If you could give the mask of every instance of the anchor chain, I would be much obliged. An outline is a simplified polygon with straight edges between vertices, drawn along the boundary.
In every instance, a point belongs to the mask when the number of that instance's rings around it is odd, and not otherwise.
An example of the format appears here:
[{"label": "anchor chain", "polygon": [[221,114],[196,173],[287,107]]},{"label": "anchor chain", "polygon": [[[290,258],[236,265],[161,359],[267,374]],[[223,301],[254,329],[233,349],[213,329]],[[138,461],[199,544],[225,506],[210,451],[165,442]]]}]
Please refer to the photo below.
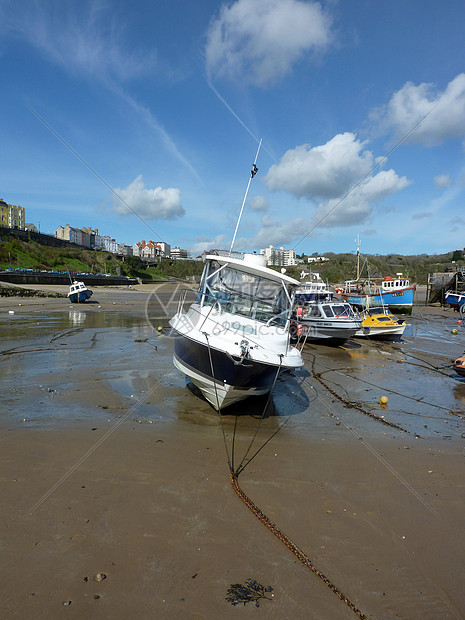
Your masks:
[{"label": "anchor chain", "polygon": [[258,519],[287,547],[298,559],[302,564],[308,568],[315,574],[362,620],[368,620],[367,616],[351,601],[347,598],[335,584],[315,566],[307,555],[275,524],[264,514],[242,490],[238,483],[238,475],[232,471],[230,473],[230,482],[236,494]]}]

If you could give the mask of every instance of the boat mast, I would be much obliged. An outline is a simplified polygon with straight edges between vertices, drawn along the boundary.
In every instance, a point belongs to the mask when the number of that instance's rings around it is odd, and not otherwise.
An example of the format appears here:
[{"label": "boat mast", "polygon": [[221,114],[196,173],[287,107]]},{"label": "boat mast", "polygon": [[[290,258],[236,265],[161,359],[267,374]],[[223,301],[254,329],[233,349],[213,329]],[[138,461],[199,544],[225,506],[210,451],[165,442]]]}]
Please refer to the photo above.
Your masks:
[{"label": "boat mast", "polygon": [[357,233],[357,238],[355,239],[357,246],[357,252],[356,250],[357,258],[357,265],[356,280],[358,281],[360,277],[360,248],[361,242],[358,234]]},{"label": "boat mast", "polygon": [[258,171],[256,164],[261,146],[262,142],[262,138],[260,140],[253,165],[247,187],[242,204],[240,212],[234,233],[229,252],[230,256],[231,255],[236,236],[242,215],[244,207],[247,197],[250,185],[252,179]]}]

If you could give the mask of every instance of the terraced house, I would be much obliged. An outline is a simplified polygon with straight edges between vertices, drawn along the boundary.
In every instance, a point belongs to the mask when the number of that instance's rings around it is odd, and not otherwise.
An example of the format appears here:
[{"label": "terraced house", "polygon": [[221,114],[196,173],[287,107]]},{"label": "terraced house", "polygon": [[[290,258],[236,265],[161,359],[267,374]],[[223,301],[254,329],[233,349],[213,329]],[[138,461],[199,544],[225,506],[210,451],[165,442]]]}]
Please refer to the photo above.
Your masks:
[{"label": "terraced house", "polygon": [[25,224],[25,210],[23,207],[12,205],[7,204],[3,199],[0,199],[0,226],[17,229],[24,230]]}]

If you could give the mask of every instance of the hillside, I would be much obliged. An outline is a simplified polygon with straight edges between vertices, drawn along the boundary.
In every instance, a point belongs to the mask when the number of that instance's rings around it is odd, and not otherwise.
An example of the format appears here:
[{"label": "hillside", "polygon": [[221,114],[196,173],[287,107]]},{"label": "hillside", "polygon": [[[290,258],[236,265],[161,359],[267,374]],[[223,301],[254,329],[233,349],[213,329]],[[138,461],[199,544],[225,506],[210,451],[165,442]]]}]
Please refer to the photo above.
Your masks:
[{"label": "hillside", "polygon": [[[163,279],[169,277],[183,278],[201,274],[203,265],[201,261],[161,259],[157,266],[146,268],[145,264],[137,257],[119,258],[107,252],[73,248],[58,248],[41,245],[31,240],[20,240],[4,232],[0,240],[0,269],[15,268],[28,268],[38,270],[49,270],[79,272],[106,273],[114,275],[125,275],[147,279]],[[400,272],[418,284],[427,284],[428,273],[453,271],[457,265],[465,266],[465,262],[462,251],[457,250],[441,255],[406,255],[390,254],[385,256],[375,255],[367,255],[362,258],[368,261],[370,275],[375,276],[393,275]],[[320,263],[306,263],[306,257],[302,256],[304,262],[298,266],[285,268],[288,274],[299,279],[302,268],[319,272],[322,278],[331,284],[355,277],[356,265],[356,256],[352,253],[327,253],[328,262]]]},{"label": "hillside", "polygon": [[144,262],[138,257],[127,257],[123,259],[104,251],[99,251],[76,248],[58,248],[41,245],[32,240],[24,241],[9,235],[4,235],[0,242],[0,270],[12,268],[41,270],[68,271],[76,273],[84,273],[88,272],[98,274],[124,275],[146,279],[165,279],[169,277],[182,278],[193,275],[201,275],[203,264],[199,261],[161,259],[157,266],[147,268]]}]

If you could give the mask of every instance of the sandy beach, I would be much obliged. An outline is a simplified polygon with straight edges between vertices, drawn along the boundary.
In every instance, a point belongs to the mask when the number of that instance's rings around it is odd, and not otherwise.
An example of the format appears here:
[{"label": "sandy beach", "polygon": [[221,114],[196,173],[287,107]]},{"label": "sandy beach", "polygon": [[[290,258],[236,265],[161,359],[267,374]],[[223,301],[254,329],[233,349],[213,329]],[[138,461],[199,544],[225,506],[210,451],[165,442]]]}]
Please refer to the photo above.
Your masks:
[{"label": "sandy beach", "polygon": [[[235,405],[221,417],[187,385],[184,377],[173,367],[168,318],[175,310],[179,284],[95,288],[91,303],[70,305],[66,299],[7,298],[0,301],[1,549],[1,618],[246,618],[252,617],[318,619],[353,618],[356,614],[316,575],[303,565],[247,508],[230,486],[228,465],[236,416],[235,466],[242,460],[258,425],[267,398]],[[295,374],[285,373],[278,380],[271,405],[260,427],[249,456],[262,448],[239,477],[239,485],[250,498],[309,558],[316,567],[369,618],[465,618],[464,565],[465,382],[450,369],[450,362],[465,350],[465,332],[450,309],[415,307],[403,343],[350,342],[342,348],[308,344],[304,351],[305,369]],[[261,603],[233,606],[225,600],[229,586],[252,579],[273,589]],[[390,397],[386,407],[379,404],[381,394]]]}]

